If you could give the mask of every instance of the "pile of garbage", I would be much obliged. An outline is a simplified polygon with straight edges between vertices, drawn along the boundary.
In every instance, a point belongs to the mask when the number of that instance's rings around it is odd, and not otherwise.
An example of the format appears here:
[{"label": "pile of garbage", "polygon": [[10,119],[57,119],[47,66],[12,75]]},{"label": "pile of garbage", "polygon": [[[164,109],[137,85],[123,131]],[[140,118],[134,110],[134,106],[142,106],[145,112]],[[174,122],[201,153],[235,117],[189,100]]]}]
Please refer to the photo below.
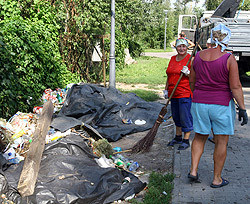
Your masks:
[{"label": "pile of garbage", "polygon": [[[121,147],[116,147],[112,148],[111,144],[109,143],[107,139],[103,138],[98,140],[94,140],[92,137],[84,136],[78,131],[77,131],[73,128],[72,127],[71,132],[81,136],[89,141],[88,145],[91,147],[93,154],[99,157],[95,159],[98,165],[103,168],[112,167],[116,167],[116,168],[125,170],[131,172],[135,173],[138,168],[139,168],[139,164],[138,162],[131,159],[123,156]],[[124,150],[127,151],[131,151],[129,150]]]},{"label": "pile of garbage", "polygon": [[[3,153],[4,158],[10,162],[16,164],[23,160],[24,160],[26,154],[29,150],[30,143],[32,142],[33,134],[35,130],[38,118],[42,111],[43,106],[35,106],[33,109],[33,113],[23,113],[19,111],[8,120],[0,118],[0,130],[1,144],[0,148]],[[72,84],[69,84],[66,88],[62,89],[58,88],[56,90],[46,89],[42,95],[41,100],[44,104],[49,100],[53,103],[54,107],[54,113],[58,112],[62,107],[68,91]],[[63,133],[59,131],[57,131],[52,127],[48,132],[46,139],[47,144],[52,141],[55,141],[70,134],[70,130]]]},{"label": "pile of garbage", "polygon": [[27,151],[29,150],[29,146],[32,141],[32,134],[34,133],[36,125],[37,115],[32,113],[24,113],[18,112],[7,121],[4,119],[0,119],[0,134],[2,139],[2,143],[3,147],[6,146],[4,150],[2,150],[3,154],[4,157],[10,162],[16,164],[23,160]]},{"label": "pile of garbage", "polygon": [[[54,113],[59,112],[61,109],[66,98],[68,90],[74,85],[72,84],[70,84],[65,87],[67,88],[62,89],[58,88],[55,90],[54,91],[51,89],[50,88],[45,90],[41,98],[42,104],[46,103],[49,100],[53,103],[54,107]],[[43,106],[36,106],[33,108],[33,112],[37,114],[41,114]]]},{"label": "pile of garbage", "polygon": [[[8,169],[1,166],[0,175],[0,190],[2,201],[6,200],[10,203],[38,203],[42,202],[69,203],[109,203],[118,200],[130,199],[146,187],[146,183],[142,183],[134,174],[139,167],[138,163],[122,156],[121,149],[117,148],[113,149],[107,139],[103,138],[95,129],[88,125],[81,122],[77,126],[72,125],[63,132],[51,125],[47,133],[45,141],[46,143],[42,157],[34,194],[23,198],[18,191],[18,182],[24,165],[24,161],[29,151],[40,115],[42,114],[43,106],[35,106],[32,113],[26,113],[18,112],[8,120],[0,118],[0,133],[1,141],[0,146],[3,158],[8,162]],[[49,100],[53,103],[55,116],[64,107],[68,92],[72,86],[71,84],[64,89],[55,89],[57,90],[46,89],[41,98],[43,104]],[[131,125],[121,119],[120,123],[126,126]]]}]

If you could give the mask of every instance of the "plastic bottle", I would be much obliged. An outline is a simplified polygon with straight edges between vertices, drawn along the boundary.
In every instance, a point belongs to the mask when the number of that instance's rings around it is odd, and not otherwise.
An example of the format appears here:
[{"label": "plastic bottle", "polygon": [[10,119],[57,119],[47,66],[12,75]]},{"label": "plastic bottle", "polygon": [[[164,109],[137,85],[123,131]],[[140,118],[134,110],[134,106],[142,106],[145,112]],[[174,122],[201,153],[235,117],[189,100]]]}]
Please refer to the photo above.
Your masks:
[{"label": "plastic bottle", "polygon": [[59,103],[62,103],[62,98],[59,94],[58,92],[57,94],[57,98]]},{"label": "plastic bottle", "polygon": [[25,134],[25,131],[23,130],[20,131],[12,135],[12,139],[15,140]]},{"label": "plastic bottle", "polygon": [[123,167],[124,166],[124,162],[116,156],[114,156],[110,155],[110,157],[113,161],[118,167]]},{"label": "plastic bottle", "polygon": [[16,164],[21,163],[19,162],[25,159],[24,157],[19,155],[18,153],[15,158],[9,159],[8,161],[14,164]]},{"label": "plastic bottle", "polygon": [[116,152],[118,152],[122,151],[121,147],[116,147],[112,149]]},{"label": "plastic bottle", "polygon": [[16,158],[13,158],[7,161],[11,162],[9,163],[18,164],[20,162],[19,158],[15,157]]},{"label": "plastic bottle", "polygon": [[121,160],[124,162],[124,166],[127,170],[131,164],[131,161],[127,158],[120,154],[115,155]]},{"label": "plastic bottle", "polygon": [[138,162],[133,162],[129,167],[129,171],[136,171],[139,167],[139,166]]}]

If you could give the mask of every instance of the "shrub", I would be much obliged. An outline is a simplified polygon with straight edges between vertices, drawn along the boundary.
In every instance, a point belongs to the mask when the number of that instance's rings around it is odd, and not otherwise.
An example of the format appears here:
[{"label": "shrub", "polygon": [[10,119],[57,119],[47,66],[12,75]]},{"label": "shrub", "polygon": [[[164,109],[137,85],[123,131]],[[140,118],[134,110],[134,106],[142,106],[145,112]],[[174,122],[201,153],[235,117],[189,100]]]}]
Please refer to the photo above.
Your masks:
[{"label": "shrub", "polygon": [[[42,5],[38,4],[35,5],[28,10],[22,10],[25,5],[21,5],[16,1],[0,1],[1,12],[0,31],[1,50],[0,57],[1,57],[0,66],[1,72],[2,73],[0,84],[2,89],[0,93],[0,116],[5,118],[9,117],[18,111],[25,112],[31,111],[34,106],[39,104],[39,100],[42,94],[44,89],[49,88],[54,89],[58,87],[64,87],[69,81],[76,81],[63,63],[58,48],[58,37],[57,24],[53,20],[53,8],[47,5],[44,1]],[[30,104],[26,102],[30,100]]]}]

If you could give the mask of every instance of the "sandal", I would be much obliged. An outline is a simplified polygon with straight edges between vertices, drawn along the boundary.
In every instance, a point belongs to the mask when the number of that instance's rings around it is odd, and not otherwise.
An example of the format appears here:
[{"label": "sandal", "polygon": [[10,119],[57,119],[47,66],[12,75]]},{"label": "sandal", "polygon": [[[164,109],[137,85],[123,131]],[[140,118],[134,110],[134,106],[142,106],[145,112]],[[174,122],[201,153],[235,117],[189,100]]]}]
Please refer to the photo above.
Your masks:
[{"label": "sandal", "polygon": [[184,150],[188,148],[189,146],[190,148],[190,144],[188,143],[182,142],[182,143],[178,148],[178,150]]},{"label": "sandal", "polygon": [[209,136],[211,137],[208,137],[208,141],[213,142],[211,143],[215,144],[213,136]]},{"label": "sandal", "polygon": [[182,140],[177,140],[174,138],[173,140],[169,142],[167,146],[174,146],[176,144],[181,144],[182,142]]},{"label": "sandal", "polygon": [[188,174],[188,178],[189,178],[193,181],[197,181],[199,178],[198,172],[196,176],[194,176],[189,173]]},{"label": "sandal", "polygon": [[211,183],[210,187],[215,188],[219,188],[225,186],[229,184],[229,181],[225,179],[224,180],[221,176],[222,182],[223,183],[216,185],[212,183]]}]

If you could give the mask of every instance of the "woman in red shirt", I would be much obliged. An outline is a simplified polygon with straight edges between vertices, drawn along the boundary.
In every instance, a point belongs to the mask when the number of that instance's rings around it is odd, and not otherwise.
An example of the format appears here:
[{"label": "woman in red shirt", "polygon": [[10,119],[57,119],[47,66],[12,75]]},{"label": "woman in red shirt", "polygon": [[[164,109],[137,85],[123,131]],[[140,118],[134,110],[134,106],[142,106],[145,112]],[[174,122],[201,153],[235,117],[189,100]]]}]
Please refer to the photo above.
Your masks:
[{"label": "woman in red shirt", "polygon": [[[176,45],[177,55],[173,56],[170,61],[168,67],[166,71],[167,76],[168,76],[165,88],[168,92],[169,97],[170,96],[182,72],[185,73],[178,85],[176,90],[172,97],[171,102],[171,108],[172,116],[176,126],[176,135],[174,139],[168,143],[168,146],[174,146],[174,144],[180,144],[177,150],[185,150],[190,146],[189,139],[190,134],[193,129],[193,121],[192,116],[190,112],[192,99],[192,93],[189,84],[190,63],[187,68],[186,65],[191,55],[187,53],[189,44],[186,39],[181,38],[176,40]],[[184,137],[182,140],[182,132],[184,132]]]}]

